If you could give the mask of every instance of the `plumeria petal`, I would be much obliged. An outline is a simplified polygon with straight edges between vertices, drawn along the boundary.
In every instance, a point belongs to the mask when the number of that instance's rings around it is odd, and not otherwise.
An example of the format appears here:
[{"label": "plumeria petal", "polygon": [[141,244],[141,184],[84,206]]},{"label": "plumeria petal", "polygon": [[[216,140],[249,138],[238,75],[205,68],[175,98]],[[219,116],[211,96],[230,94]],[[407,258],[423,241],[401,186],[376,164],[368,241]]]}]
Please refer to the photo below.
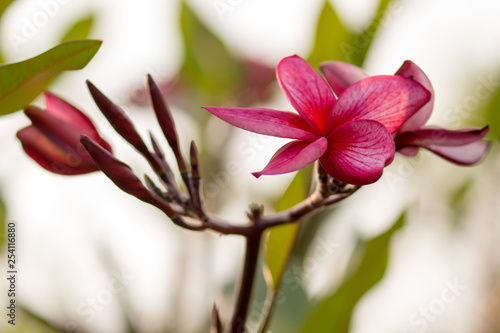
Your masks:
[{"label": "plumeria petal", "polygon": [[445,146],[461,146],[469,144],[482,139],[486,136],[489,130],[488,126],[481,129],[472,129],[448,130],[437,128],[424,128],[411,132],[405,132],[395,138],[397,149],[410,146],[428,146],[432,145]]},{"label": "plumeria petal", "polygon": [[427,121],[430,118],[434,104],[434,91],[432,85],[430,81],[423,71],[416,65],[410,61],[405,61],[396,73],[396,75],[412,79],[420,84],[430,92],[431,96],[428,102],[417,112],[404,123],[398,131],[398,133],[415,130],[423,126]]},{"label": "plumeria petal", "polygon": [[259,172],[252,173],[257,179],[262,175],[270,175],[287,173],[299,170],[309,165],[321,157],[325,152],[329,143],[326,138],[322,137],[313,142],[299,141],[293,141],[285,145],[277,151],[263,170]]},{"label": "plumeria petal", "polygon": [[[419,128],[424,125],[429,118],[433,109],[434,99],[434,92],[431,82],[425,74],[417,65],[410,61],[405,61],[395,74],[403,77],[412,79],[419,83],[431,93],[431,97],[427,104],[425,105],[402,125],[398,132],[407,131],[411,131]],[[354,65],[348,63],[333,61],[321,63],[320,67],[327,81],[337,96],[354,83],[368,76],[362,69]]]},{"label": "plumeria petal", "polygon": [[319,66],[326,80],[336,95],[338,96],[346,89],[353,84],[369,76],[362,69],[355,65],[343,62],[335,61],[331,61],[327,62],[324,62]]},{"label": "plumeria petal", "polygon": [[490,143],[486,141],[477,141],[475,142],[461,146],[440,146],[436,145],[422,146],[425,148],[442,157],[451,162],[461,165],[471,165],[476,163],[480,161],[487,151]]},{"label": "plumeria petal", "polygon": [[310,126],[298,115],[293,113],[260,108],[236,108],[214,107],[203,107],[214,115],[234,126],[256,133],[285,138],[314,141],[318,136],[312,133]]},{"label": "plumeria petal", "polygon": [[111,148],[107,142],[100,137],[96,128],[90,119],[86,115],[69,103],[55,95],[49,92],[45,92],[44,95],[46,103],[46,112],[67,123],[78,129],[82,133],[84,133],[111,152]]},{"label": "plumeria petal", "polygon": [[391,135],[384,125],[372,120],[357,120],[345,124],[333,130],[328,138],[329,144],[328,148],[324,155],[320,158],[320,162],[326,172],[336,179],[348,183],[356,185],[364,185],[372,183],[380,178],[384,167],[392,162],[395,152],[395,145]]},{"label": "plumeria petal", "polygon": [[397,152],[404,155],[408,157],[413,157],[417,155],[419,150],[419,148],[417,147],[404,147],[399,149],[397,148],[396,147]]},{"label": "plumeria petal", "polygon": [[24,150],[28,156],[29,156],[41,166],[51,172],[63,175],[80,175],[98,170],[94,164],[83,160],[79,157],[72,154],[62,149],[51,141],[33,126],[29,126],[17,132],[17,137],[21,142]]},{"label": "plumeria petal", "polygon": [[78,129],[51,114],[33,106],[28,106],[24,112],[32,122],[34,127],[44,135],[57,146],[62,150],[67,152],[72,155],[78,157],[82,160],[92,165],[92,161],[83,148],[80,143],[80,135],[84,134]]},{"label": "plumeria petal", "polygon": [[369,119],[377,121],[385,125],[389,132],[393,133],[408,119],[424,105],[427,103],[430,97],[430,92],[417,82],[400,76],[372,76],[357,82],[345,90],[339,97],[328,120],[329,124],[328,132],[337,127],[350,121],[362,119]]},{"label": "plumeria petal", "polygon": [[278,81],[289,102],[299,113],[302,117],[312,128],[316,128],[320,133],[324,133],[326,121],[335,101],[334,95],[327,83],[305,60],[297,56],[290,56],[281,60],[276,69]]}]

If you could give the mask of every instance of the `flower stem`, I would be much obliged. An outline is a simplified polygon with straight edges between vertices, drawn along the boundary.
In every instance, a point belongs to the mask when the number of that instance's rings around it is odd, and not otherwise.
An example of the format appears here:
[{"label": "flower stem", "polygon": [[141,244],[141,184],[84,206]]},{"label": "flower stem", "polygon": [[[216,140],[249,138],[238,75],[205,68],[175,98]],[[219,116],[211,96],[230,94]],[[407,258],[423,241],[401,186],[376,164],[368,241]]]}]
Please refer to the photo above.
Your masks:
[{"label": "flower stem", "polygon": [[231,324],[230,333],[241,333],[245,332],[245,323],[252,294],[252,292],[258,260],[262,235],[262,230],[259,228],[255,228],[256,232],[245,236],[246,238],[245,260],[242,274],[240,287],[235,309]]}]

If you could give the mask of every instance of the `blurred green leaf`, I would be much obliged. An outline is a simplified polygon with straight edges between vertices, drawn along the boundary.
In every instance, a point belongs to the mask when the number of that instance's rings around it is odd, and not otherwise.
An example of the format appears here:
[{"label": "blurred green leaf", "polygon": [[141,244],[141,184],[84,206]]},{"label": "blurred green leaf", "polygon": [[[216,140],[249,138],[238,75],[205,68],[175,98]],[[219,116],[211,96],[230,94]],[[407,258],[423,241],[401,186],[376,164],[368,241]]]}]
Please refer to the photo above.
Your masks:
[{"label": "blurred green leaf", "polygon": [[342,22],[328,0],[325,0],[318,22],[313,50],[308,60],[312,66],[317,67],[323,61],[329,61],[331,60],[348,62],[358,66],[362,66],[371,44],[376,33],[381,24],[388,21],[389,15],[394,14],[388,11],[389,6],[393,0],[381,0],[373,21],[369,25],[366,29],[358,33],[351,32]]},{"label": "blurred green leaf", "polygon": [[258,332],[261,333],[270,333],[297,332],[305,320],[308,313],[311,308],[310,298],[304,286],[302,266],[293,256],[284,275],[282,284],[280,287],[279,294],[275,300],[276,305],[276,309],[272,316],[272,321],[269,326],[268,330]]},{"label": "blurred green leaf", "polygon": [[55,322],[53,322],[39,315],[33,311],[21,304],[18,305],[18,311],[16,317],[16,324],[15,326],[8,324],[5,333],[15,332],[18,333],[42,333],[75,332],[81,331],[81,327],[78,327],[70,322],[65,325]]},{"label": "blurred green leaf", "polygon": [[74,23],[70,29],[65,33],[61,39],[61,42],[72,40],[81,39],[87,39],[93,26],[94,20],[94,15],[90,15],[83,18]]},{"label": "blurred green leaf", "polygon": [[185,61],[181,71],[181,79],[187,79],[190,86],[197,88],[201,98],[206,102],[227,102],[228,98],[234,95],[239,86],[239,78],[241,75],[241,65],[231,54],[220,39],[219,39],[211,32],[188,6],[183,0],[181,10],[181,15],[180,19],[182,34],[185,46]]},{"label": "blurred green leaf", "polygon": [[[0,23],[1,21],[2,15],[3,15],[5,11],[14,0],[1,0],[0,3]],[[0,64],[4,63],[3,51],[2,53],[0,49]],[[1,32],[1,27],[0,30]]]},{"label": "blurred green leaf", "polygon": [[[264,277],[268,288],[267,304],[270,304],[259,332],[265,332],[269,323],[274,310],[274,307],[283,276],[292,253],[300,227],[300,223],[292,223],[271,228],[267,233],[265,245],[265,258],[263,270]],[[299,203],[308,196],[310,189],[312,177],[312,171],[313,165],[299,171],[298,172],[280,200],[277,204],[276,211],[283,211]]]},{"label": "blurred green leaf", "polygon": [[308,60],[313,67],[317,68],[321,62],[333,60],[338,61],[351,62],[345,51],[345,48],[352,43],[352,34],[346,29],[328,0],[326,0],[319,17],[313,49]]},{"label": "blurred green leaf", "polygon": [[500,88],[494,92],[492,97],[486,105],[484,113],[486,117],[487,121],[489,125],[490,131],[489,133],[493,136],[494,139],[500,141]]},{"label": "blurred green leaf", "polygon": [[4,0],[0,1],[0,16],[3,15],[3,14],[10,4],[13,3],[14,0]]},{"label": "blurred green leaf", "polygon": [[352,63],[358,66],[362,66],[371,45],[379,27],[386,22],[390,22],[390,15],[394,15],[394,13],[388,10],[389,7],[393,0],[380,0],[380,3],[374,18],[370,25],[366,29],[360,33],[356,34],[353,38],[353,42],[351,46],[350,52],[345,50],[352,55]]},{"label": "blurred green leaf", "polygon": [[390,241],[393,234],[404,225],[405,219],[405,213],[403,213],[391,228],[384,233],[366,242],[364,253],[358,268],[350,277],[346,279],[334,293],[322,301],[313,309],[304,326],[302,332],[306,333],[323,333],[327,332],[344,333],[348,333],[351,319],[354,308],[363,295],[382,279],[385,273],[388,261]]},{"label": "blurred green leaf", "polygon": [[33,58],[21,62],[2,65],[0,67],[0,115],[8,114],[24,108],[49,86],[51,82],[59,76],[64,71],[81,69],[86,66],[96,53],[101,45],[103,41],[93,40],[78,40],[65,42]]},{"label": "blurred green leaf", "polygon": [[[278,289],[281,280],[296,239],[299,228],[299,223],[293,223],[274,227],[269,230],[266,242],[264,273],[268,286],[274,289]],[[275,211],[282,211],[287,209],[302,201],[308,196],[310,189],[312,171],[310,167],[299,171],[278,203]]]},{"label": "blurred green leaf", "polygon": [[463,203],[465,198],[471,187],[473,183],[472,179],[467,179],[457,188],[455,190],[452,194],[450,200],[450,205],[452,210],[458,209]]},{"label": "blurred green leaf", "polygon": [[453,190],[449,198],[449,206],[452,217],[451,221],[454,228],[458,228],[463,227],[464,217],[469,207],[469,203],[468,196],[473,185],[475,181],[471,178],[464,181],[457,187]]},{"label": "blurred green leaf", "polygon": [[275,227],[270,229],[266,243],[266,249],[265,254],[266,262],[264,272],[266,282],[271,289],[278,289],[283,274],[286,268],[287,263],[293,249],[300,225],[297,223],[293,223]]}]

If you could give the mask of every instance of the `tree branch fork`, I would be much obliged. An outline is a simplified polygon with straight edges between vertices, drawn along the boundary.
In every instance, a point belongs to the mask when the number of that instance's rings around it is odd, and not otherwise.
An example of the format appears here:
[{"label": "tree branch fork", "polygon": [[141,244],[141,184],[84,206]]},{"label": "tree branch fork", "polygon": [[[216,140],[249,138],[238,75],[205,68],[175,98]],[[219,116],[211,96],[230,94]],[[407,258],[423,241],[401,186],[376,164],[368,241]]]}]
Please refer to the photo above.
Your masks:
[{"label": "tree branch fork", "polygon": [[[153,107],[159,124],[168,143],[174,154],[183,184],[177,184],[172,170],[155,138],[150,134],[152,152],[146,145],[136,130],[131,120],[121,108],[113,103],[91,83],[87,82],[90,91],[96,103],[115,130],[139,152],[148,162],[162,184],[163,189],[156,185],[149,177],[145,175],[145,184],[134,174],[130,167],[116,158],[108,151],[84,134],[81,138],[81,142],[96,166],[122,190],[145,202],[152,204],[161,210],[178,226],[193,231],[211,231],[226,235],[240,235],[246,238],[245,260],[234,312],[228,332],[235,333],[245,332],[245,322],[247,314],[264,231],[272,227],[295,222],[306,215],[337,203],[355,193],[361,187],[344,183],[334,179],[317,163],[316,188],[305,200],[284,211],[265,215],[263,206],[251,204],[247,213],[248,220],[241,223],[229,222],[208,212],[204,202],[202,179],[199,166],[198,150],[194,142],[191,142],[188,164],[180,150],[176,128],[170,110],[152,77],[148,75],[148,82]],[[215,305],[212,314],[212,332],[222,332],[222,327]]]}]

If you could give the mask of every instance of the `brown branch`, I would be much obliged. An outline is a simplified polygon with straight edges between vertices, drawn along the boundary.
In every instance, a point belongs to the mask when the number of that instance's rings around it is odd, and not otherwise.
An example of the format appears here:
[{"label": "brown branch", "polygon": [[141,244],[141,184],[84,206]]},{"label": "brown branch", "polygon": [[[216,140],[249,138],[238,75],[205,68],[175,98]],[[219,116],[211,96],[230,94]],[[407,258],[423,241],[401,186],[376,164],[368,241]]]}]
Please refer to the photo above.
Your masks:
[{"label": "brown branch", "polygon": [[[153,152],[149,150],[136,130],[132,122],[122,109],[113,103],[88,81],[89,88],[94,99],[107,118],[120,135],[137,149],[148,162],[163,184],[163,190],[156,186],[149,177],[145,178],[146,186],[136,177],[129,166],[121,162],[87,137],[82,137],[82,143],[98,167],[122,190],[160,209],[177,225],[185,229],[196,231],[210,230],[225,235],[233,234],[245,237],[246,243],[246,250],[241,282],[229,332],[234,333],[245,333],[245,324],[253,287],[263,232],[268,228],[297,221],[306,215],[337,203],[355,193],[361,187],[347,184],[332,178],[318,162],[317,173],[317,185],[315,191],[303,201],[285,211],[264,216],[262,206],[252,205],[246,223],[230,223],[210,214],[207,210],[203,201],[202,180],[200,175],[198,154],[195,143],[191,143],[189,168],[181,152],[175,124],[169,108],[152,77],[148,76],[151,99],[158,122],[167,141],[175,156],[178,169],[185,187],[185,191],[181,190],[181,185],[177,182],[161,148],[150,133]],[[223,329],[215,309],[212,329],[217,332]]]},{"label": "brown branch", "polygon": [[249,221],[245,223],[230,223],[208,213],[204,205],[200,179],[197,163],[192,163],[192,168],[196,171],[189,174],[190,183],[192,184],[192,192],[186,202],[191,203],[181,205],[182,210],[176,210],[180,215],[200,220],[200,226],[191,226],[198,231],[211,230],[225,235],[234,234],[247,237],[252,234],[257,230],[262,231],[269,228],[283,224],[292,223],[309,214],[342,201],[357,191],[362,186],[353,186],[343,183],[333,181],[331,177],[319,168],[316,190],[311,195],[301,202],[290,208],[284,211],[264,216],[259,216],[258,223],[253,223]]},{"label": "brown branch", "polygon": [[252,294],[253,284],[257,267],[262,235],[263,230],[255,229],[254,233],[246,236],[245,260],[241,278],[241,282],[235,308],[230,327],[230,333],[241,333],[246,332],[245,327],[245,323]]}]

